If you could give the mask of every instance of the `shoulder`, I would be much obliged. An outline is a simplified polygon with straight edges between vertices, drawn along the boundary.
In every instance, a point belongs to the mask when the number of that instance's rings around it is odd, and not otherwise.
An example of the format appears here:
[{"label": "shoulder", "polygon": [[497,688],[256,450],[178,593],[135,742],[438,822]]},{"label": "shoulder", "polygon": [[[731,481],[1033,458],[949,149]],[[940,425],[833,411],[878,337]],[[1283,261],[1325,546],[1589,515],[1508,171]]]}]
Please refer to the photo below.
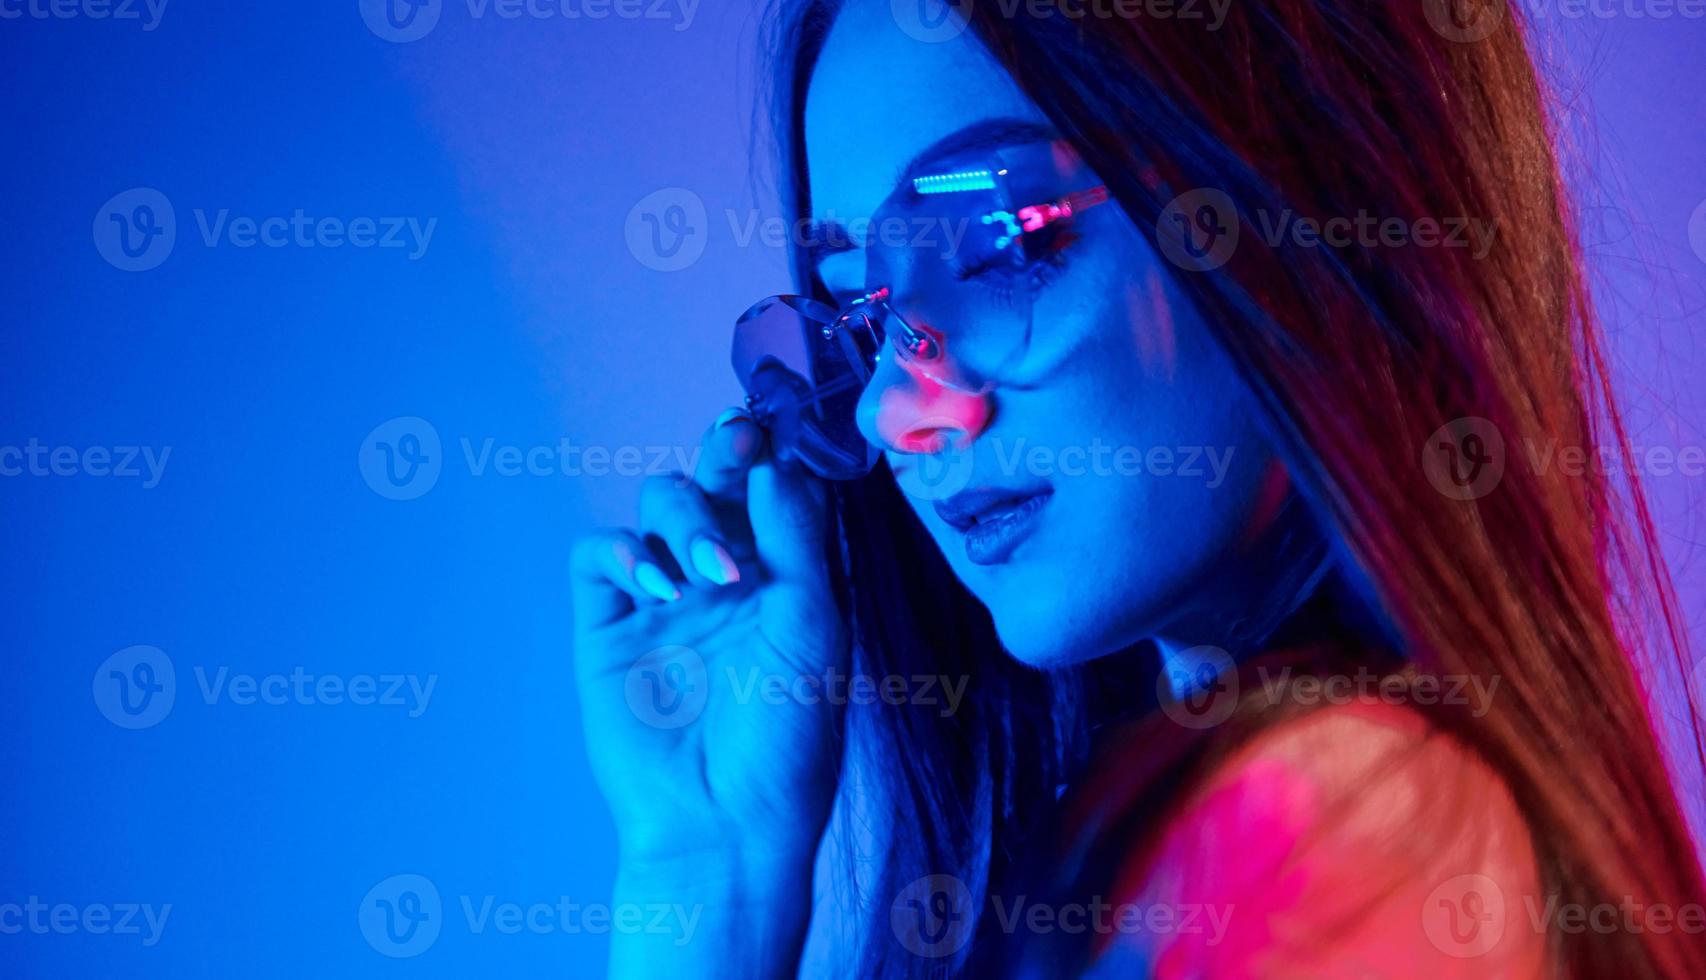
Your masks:
[{"label": "shoulder", "polygon": [[1173,911],[1173,923],[1192,910],[1201,929],[1137,935],[1135,946],[1160,976],[1463,977],[1540,975],[1545,937],[1531,927],[1523,897],[1539,894],[1538,875],[1527,825],[1502,777],[1463,742],[1433,728],[1418,713],[1391,705],[1357,703],[1325,708],[1261,731],[1220,763],[1175,810],[1151,845],[1119,874],[1116,893]]}]

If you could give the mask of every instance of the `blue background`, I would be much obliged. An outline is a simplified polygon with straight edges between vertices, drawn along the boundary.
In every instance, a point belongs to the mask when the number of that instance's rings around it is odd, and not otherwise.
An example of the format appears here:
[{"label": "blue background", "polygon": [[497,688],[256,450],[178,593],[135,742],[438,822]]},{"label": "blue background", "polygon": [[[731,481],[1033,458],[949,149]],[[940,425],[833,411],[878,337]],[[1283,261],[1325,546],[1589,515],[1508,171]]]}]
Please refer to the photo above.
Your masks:
[{"label": "blue background", "polygon": [[[750,300],[785,285],[781,251],[740,231],[776,211],[750,155],[757,71],[753,8],[715,0],[674,19],[502,18],[451,0],[425,36],[396,44],[366,27],[356,0],[248,5],[174,0],[156,26],[86,17],[0,19],[0,446],[145,446],[172,451],[160,483],[85,475],[0,477],[0,551],[4,564],[0,699],[0,902],[172,905],[160,942],[81,932],[0,934],[0,976],[601,975],[607,939],[599,934],[473,932],[459,903],[608,902],[614,835],[588,772],[569,665],[563,567],[568,540],[586,526],[631,522],[638,472],[504,476],[469,465],[462,446],[638,448],[642,461],[695,445],[701,429],[736,393],[724,359],[727,324]],[[1570,101],[1588,232],[1640,441],[1680,447],[1706,444],[1706,317],[1706,21],[1628,16],[1568,21],[1550,8],[1543,48]],[[206,703],[195,668],[211,673],[434,676],[428,710],[383,705]],[[423,256],[405,249],[204,244],[196,215],[437,219]],[[365,939],[356,911],[374,885],[400,873],[424,875],[442,896],[442,935],[418,958],[390,959]],[[176,699],[158,725],[127,731],[103,716],[96,669],[117,650],[157,646],[176,668]],[[177,242],[155,269],[120,271],[96,247],[110,198],[137,187],[159,190],[176,210]],[[1697,478],[1650,481],[1697,639],[1706,602]],[[393,500],[364,440],[387,421],[416,416],[440,439],[438,476]],[[672,260],[655,248],[647,220],[680,205],[691,231]]]}]

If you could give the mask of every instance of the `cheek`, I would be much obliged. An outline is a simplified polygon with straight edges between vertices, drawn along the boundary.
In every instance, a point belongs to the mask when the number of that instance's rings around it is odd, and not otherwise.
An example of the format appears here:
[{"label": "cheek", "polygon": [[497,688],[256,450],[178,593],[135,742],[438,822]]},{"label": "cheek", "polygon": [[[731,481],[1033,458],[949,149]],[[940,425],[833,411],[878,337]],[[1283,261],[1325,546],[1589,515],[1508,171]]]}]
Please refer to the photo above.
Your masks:
[{"label": "cheek", "polygon": [[1065,398],[1082,415],[1080,430],[1088,437],[1113,438],[1145,454],[1144,474],[1163,478],[1170,475],[1169,451],[1186,455],[1266,453],[1266,441],[1259,432],[1255,402],[1229,355],[1218,344],[1192,304],[1174,288],[1171,279],[1151,263],[1118,288],[1107,290],[1090,315],[1064,385],[1078,390]]},{"label": "cheek", "polygon": [[1201,389],[1219,383],[1219,371],[1202,347],[1209,339],[1195,312],[1173,284],[1161,259],[1128,221],[1083,244],[1084,252],[1036,305],[1027,381],[1038,387],[1051,387],[1087,373],[1100,376],[1098,390],[1120,390],[1128,397],[1146,397],[1160,387],[1184,383]]},{"label": "cheek", "polygon": [[1152,268],[1102,305],[1092,339],[1075,352],[1072,367],[1048,400],[1053,404],[1025,423],[1028,430],[1047,419],[1060,443],[1106,446],[1102,470],[1056,483],[1064,504],[1070,501],[1078,512],[1070,547],[1081,560],[1134,565],[1125,570],[1149,582],[1165,572],[1164,562],[1178,562],[1181,548],[1192,553],[1185,561],[1210,560],[1245,539],[1284,491],[1284,474],[1259,423],[1256,402],[1230,360],[1190,304],[1173,289],[1167,276]]},{"label": "cheek", "polygon": [[1136,363],[1145,377],[1168,383],[1174,378],[1178,350],[1174,303],[1160,270],[1150,266],[1140,284],[1129,291],[1126,303]]}]

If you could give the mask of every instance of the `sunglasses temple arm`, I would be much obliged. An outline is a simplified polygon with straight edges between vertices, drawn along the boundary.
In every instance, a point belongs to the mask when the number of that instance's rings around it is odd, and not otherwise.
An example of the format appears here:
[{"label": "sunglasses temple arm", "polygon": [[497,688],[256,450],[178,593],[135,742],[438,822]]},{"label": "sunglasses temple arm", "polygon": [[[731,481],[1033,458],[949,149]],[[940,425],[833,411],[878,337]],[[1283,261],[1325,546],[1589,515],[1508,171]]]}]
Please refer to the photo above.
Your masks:
[{"label": "sunglasses temple arm", "polygon": [[[857,385],[863,386],[864,382],[849,377],[845,377],[828,385],[815,388],[811,397],[799,398],[790,396],[784,400],[784,404],[802,408],[815,407],[828,398],[839,394]],[[775,401],[758,394],[748,394],[746,400],[747,407],[761,424],[766,422],[776,414],[778,406]]]}]

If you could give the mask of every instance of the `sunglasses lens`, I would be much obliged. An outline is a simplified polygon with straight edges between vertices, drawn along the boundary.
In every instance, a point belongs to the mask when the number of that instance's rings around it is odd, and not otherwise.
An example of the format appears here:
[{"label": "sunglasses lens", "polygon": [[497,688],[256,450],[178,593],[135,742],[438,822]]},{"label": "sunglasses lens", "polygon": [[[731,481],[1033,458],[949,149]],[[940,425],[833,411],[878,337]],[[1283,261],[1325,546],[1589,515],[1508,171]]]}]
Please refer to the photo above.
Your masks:
[{"label": "sunglasses lens", "polygon": [[749,405],[771,435],[774,446],[782,456],[797,458],[815,473],[830,480],[855,479],[869,473],[878,455],[860,434],[856,420],[857,403],[869,379],[877,342],[868,321],[840,321],[836,309],[801,296],[774,296],[757,303],[736,322],[731,363],[748,396]]}]

